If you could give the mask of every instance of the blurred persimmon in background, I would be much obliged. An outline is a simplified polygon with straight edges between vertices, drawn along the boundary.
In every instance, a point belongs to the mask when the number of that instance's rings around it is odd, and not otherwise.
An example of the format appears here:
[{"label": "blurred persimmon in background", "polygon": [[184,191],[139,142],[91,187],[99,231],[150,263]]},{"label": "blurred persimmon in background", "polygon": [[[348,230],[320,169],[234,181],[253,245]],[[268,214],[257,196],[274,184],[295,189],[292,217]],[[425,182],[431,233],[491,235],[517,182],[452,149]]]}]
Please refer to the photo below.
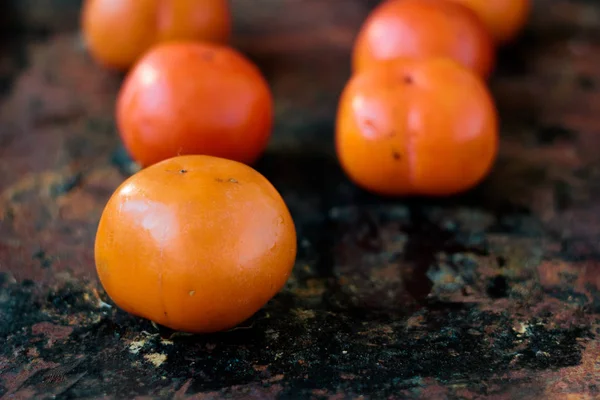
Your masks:
[{"label": "blurred persimmon in background", "polygon": [[144,167],[177,155],[200,154],[226,158],[251,165],[265,150],[271,135],[274,113],[273,98],[267,82],[256,65],[236,50],[228,46],[188,41],[166,43],[155,46],[143,56],[129,72],[121,87],[116,104],[117,125],[125,146],[132,158]]},{"label": "blurred persimmon in background", "polygon": [[158,43],[171,40],[196,40],[220,43],[228,43],[231,33],[231,18],[228,0],[85,0],[82,9],[82,31],[89,51],[96,60],[105,66],[120,69],[127,69],[152,46]]},{"label": "blurred persimmon in background", "polygon": [[373,10],[361,28],[355,42],[353,53],[353,70],[358,71],[367,68],[375,62],[398,57],[423,58],[436,57],[448,57],[471,69],[481,76],[486,77],[492,72],[495,60],[495,46],[492,38],[483,23],[472,10],[460,4],[445,0],[389,0],[382,3]]},{"label": "blurred persimmon in background", "polygon": [[506,44],[514,39],[520,32],[527,22],[531,7],[530,0],[451,0],[462,4],[470,8],[477,14],[487,27],[497,44]]}]

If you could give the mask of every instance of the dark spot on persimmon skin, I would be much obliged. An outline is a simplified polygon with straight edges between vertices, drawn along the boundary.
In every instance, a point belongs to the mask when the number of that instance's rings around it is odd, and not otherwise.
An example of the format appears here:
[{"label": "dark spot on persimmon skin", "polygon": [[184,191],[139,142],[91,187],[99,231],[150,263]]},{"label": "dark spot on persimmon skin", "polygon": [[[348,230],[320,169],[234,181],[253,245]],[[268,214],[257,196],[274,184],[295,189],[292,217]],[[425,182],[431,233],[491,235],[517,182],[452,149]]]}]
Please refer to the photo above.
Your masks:
[{"label": "dark spot on persimmon skin", "polygon": [[369,127],[367,128],[375,130],[375,126],[372,120],[370,119],[364,119],[363,122],[364,126]]},{"label": "dark spot on persimmon skin", "polygon": [[181,169],[178,171],[182,174],[184,174],[188,172],[186,169]]},{"label": "dark spot on persimmon skin", "polygon": [[407,85],[410,85],[414,83],[414,82],[413,78],[409,75],[404,75],[402,78],[402,82]]},{"label": "dark spot on persimmon skin", "polygon": [[400,160],[401,156],[401,154],[399,152],[395,151],[393,151],[392,154],[393,159],[396,160]]},{"label": "dark spot on persimmon skin", "polygon": [[376,137],[378,136],[378,130],[374,123],[371,119],[367,118],[366,118],[361,121],[361,126],[362,130],[366,135]]},{"label": "dark spot on persimmon skin", "polygon": [[232,178],[227,179],[226,181],[223,179],[219,178],[215,178],[215,181],[221,183],[225,182],[234,183],[239,183],[236,179]]}]

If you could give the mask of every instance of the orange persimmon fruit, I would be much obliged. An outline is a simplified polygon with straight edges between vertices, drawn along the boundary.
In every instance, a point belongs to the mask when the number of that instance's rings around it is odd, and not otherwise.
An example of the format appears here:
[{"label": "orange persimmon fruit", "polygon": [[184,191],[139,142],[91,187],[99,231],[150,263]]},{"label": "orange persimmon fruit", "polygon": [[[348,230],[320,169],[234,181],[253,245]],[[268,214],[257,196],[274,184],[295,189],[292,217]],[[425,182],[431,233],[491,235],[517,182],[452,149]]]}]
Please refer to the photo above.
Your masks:
[{"label": "orange persimmon fruit", "polygon": [[473,11],[462,5],[444,0],[388,0],[377,6],[368,17],[360,29],[354,44],[353,53],[353,71],[360,71],[379,61],[401,57],[406,58],[415,58],[446,57],[454,60],[476,72],[483,77],[489,77],[495,62],[495,48],[493,40],[483,23]]},{"label": "orange persimmon fruit", "polygon": [[178,155],[201,154],[226,158],[249,164],[260,158],[268,143],[273,125],[273,98],[268,84],[257,67],[238,51],[228,46],[195,42],[172,42],[158,45],[143,56],[130,71],[121,87],[116,104],[116,117],[118,129],[124,144],[132,158],[143,167]]},{"label": "orange persimmon fruit", "polygon": [[103,65],[118,69],[127,69],[152,46],[158,43],[174,40],[193,40],[213,42],[224,44],[229,42],[231,34],[231,18],[228,0],[85,0],[82,7],[81,24],[84,39],[92,56]]},{"label": "orange persimmon fruit", "polygon": [[526,24],[531,8],[530,0],[451,0],[462,4],[473,10],[485,24],[492,35],[497,44],[503,45],[513,40],[520,32]]},{"label": "orange persimmon fruit", "polygon": [[336,124],[336,149],[341,166],[351,180],[364,189],[378,194],[393,196],[410,195],[443,196],[459,193],[475,186],[488,174],[496,157],[498,145],[498,127],[496,107],[484,81],[470,70],[447,58],[427,59],[398,59],[381,62],[362,72],[356,73],[347,84],[340,98]]},{"label": "orange persimmon fruit", "polygon": [[267,179],[247,165],[226,159],[199,155],[175,157],[139,171],[121,184],[109,200],[101,216],[95,242],[95,262],[100,281],[110,298],[123,310],[175,330],[196,333],[216,332],[231,328],[249,318],[270,300],[285,284],[293,268],[297,250],[295,227],[291,216],[281,196]]}]

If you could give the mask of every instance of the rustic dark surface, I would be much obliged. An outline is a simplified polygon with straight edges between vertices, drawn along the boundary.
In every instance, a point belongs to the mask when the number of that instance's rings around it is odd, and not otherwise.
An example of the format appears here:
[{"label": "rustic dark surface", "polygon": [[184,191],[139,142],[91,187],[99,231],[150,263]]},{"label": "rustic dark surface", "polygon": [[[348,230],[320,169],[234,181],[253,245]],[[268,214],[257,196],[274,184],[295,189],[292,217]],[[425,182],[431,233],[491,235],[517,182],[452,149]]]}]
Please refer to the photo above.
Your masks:
[{"label": "rustic dark surface", "polygon": [[257,62],[269,78],[277,100],[277,127],[268,153],[257,166],[285,196],[297,224],[300,247],[294,274],[286,288],[250,321],[230,332],[205,336],[173,335],[115,309],[97,282],[93,261],[93,241],[98,218],[110,194],[132,169],[118,141],[113,119],[113,103],[121,77],[96,66],[88,57],[75,29],[79,1],[46,0],[30,13],[16,0],[3,3],[18,15],[3,29],[0,57],[0,398],[20,398],[257,398],[467,398],[588,399],[600,397],[600,345],[596,338],[600,323],[600,106],[600,6],[593,1],[539,0],[526,32],[515,46],[502,52],[492,85],[502,117],[502,154],[490,179],[469,194],[449,199],[382,200],[358,190],[342,175],[332,152],[332,131],[337,97],[348,75],[349,49],[356,31],[374,0],[235,0],[236,44]]}]

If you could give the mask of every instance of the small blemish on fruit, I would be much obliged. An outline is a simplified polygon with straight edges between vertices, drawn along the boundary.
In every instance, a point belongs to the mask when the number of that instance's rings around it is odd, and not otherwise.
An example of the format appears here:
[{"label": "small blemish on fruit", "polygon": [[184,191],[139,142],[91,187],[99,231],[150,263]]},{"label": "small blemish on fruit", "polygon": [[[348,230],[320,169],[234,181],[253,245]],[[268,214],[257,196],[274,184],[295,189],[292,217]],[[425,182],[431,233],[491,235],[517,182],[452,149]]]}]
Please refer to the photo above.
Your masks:
[{"label": "small blemish on fruit", "polygon": [[413,83],[413,79],[412,77],[408,75],[404,75],[403,80],[404,83],[408,85],[412,84]]},{"label": "small blemish on fruit", "polygon": [[231,177],[228,181],[231,183],[238,183],[238,181],[236,179],[232,178]]},{"label": "small blemish on fruit", "polygon": [[182,174],[184,174],[188,172],[186,169],[181,169],[178,171]]},{"label": "small blemish on fruit", "polygon": [[368,118],[366,118],[361,121],[362,129],[365,135],[366,136],[374,138],[378,136],[378,133],[377,128],[372,120]]},{"label": "small blemish on fruit", "polygon": [[392,158],[393,156],[394,160],[399,160],[401,157],[400,153],[399,153],[395,151],[392,152]]},{"label": "small blemish on fruit", "polygon": [[195,294],[195,290],[191,290],[190,292],[189,290],[189,296],[194,296]]}]

